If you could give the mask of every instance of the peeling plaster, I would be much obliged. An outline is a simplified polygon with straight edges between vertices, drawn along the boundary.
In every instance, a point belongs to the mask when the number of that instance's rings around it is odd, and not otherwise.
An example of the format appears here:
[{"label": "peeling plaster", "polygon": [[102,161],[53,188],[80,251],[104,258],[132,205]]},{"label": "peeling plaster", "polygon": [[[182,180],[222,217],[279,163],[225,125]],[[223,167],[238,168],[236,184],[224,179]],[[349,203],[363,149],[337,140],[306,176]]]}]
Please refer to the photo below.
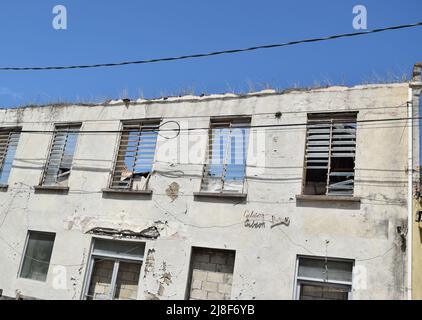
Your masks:
[{"label": "peeling plaster", "polygon": [[166,194],[174,201],[178,198],[179,190],[180,187],[178,183],[174,182],[173,183],[169,185],[169,186],[166,190]]}]

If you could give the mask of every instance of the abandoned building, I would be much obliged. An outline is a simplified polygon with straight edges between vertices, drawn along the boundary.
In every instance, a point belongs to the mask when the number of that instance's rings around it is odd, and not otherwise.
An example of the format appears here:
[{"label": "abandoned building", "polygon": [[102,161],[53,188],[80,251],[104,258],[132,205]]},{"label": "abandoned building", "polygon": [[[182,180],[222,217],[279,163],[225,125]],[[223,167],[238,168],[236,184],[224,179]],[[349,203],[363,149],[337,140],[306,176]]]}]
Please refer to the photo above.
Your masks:
[{"label": "abandoned building", "polygon": [[49,105],[0,110],[0,207],[0,289],[3,297],[29,299],[210,299],[216,300],[269,299],[407,299],[409,292],[408,243],[409,183],[413,191],[413,170],[409,166],[409,151],[412,147],[412,121],[408,117],[416,113],[409,103],[409,83],[395,83],[293,90],[278,92],[269,90],[241,95],[232,94],[172,97],[153,100],[118,100],[96,105]]}]

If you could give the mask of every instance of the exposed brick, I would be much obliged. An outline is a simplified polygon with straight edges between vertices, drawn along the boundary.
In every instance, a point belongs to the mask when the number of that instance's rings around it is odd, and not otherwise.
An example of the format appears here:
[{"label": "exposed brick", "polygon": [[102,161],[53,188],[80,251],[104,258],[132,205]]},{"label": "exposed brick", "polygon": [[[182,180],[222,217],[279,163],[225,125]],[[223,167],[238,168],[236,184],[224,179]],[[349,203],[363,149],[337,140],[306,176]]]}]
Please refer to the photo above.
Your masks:
[{"label": "exposed brick", "polygon": [[225,294],[230,294],[232,289],[232,286],[228,284],[223,283],[219,283],[221,284],[218,284],[218,292]]},{"label": "exposed brick", "polygon": [[217,265],[215,264],[209,263],[205,263],[203,262],[199,264],[199,268],[202,270],[210,271],[213,272],[217,271]]},{"label": "exposed brick", "polygon": [[207,280],[212,282],[223,283],[224,281],[224,275],[226,274],[214,272],[208,272],[208,275]]},{"label": "exposed brick", "polygon": [[194,256],[195,261],[202,262],[206,262],[206,263],[210,262],[210,255],[207,253],[199,253]]},{"label": "exposed brick", "polygon": [[206,299],[215,300],[219,300],[230,299],[232,278],[234,259],[234,254],[229,251],[204,249],[195,249],[192,258],[192,264],[193,268],[191,278],[191,293],[190,298],[202,300]]},{"label": "exposed brick", "polygon": [[210,300],[224,300],[224,294],[223,294],[216,292],[208,292],[208,294],[207,299]]},{"label": "exposed brick", "polygon": [[193,279],[191,288],[194,289],[202,289],[202,281],[200,280],[194,280]]},{"label": "exposed brick", "polygon": [[228,273],[233,273],[233,266],[225,265],[215,265],[217,266],[216,269],[217,272]]},{"label": "exposed brick", "polygon": [[122,289],[123,290],[119,290],[116,294],[116,299],[120,299],[122,300],[124,299],[128,299],[132,298],[133,294],[133,292],[132,290]]},{"label": "exposed brick", "polygon": [[208,272],[206,271],[201,270],[197,269],[194,269],[192,275],[192,280],[196,280],[205,281],[207,280],[207,276]]},{"label": "exposed brick", "polygon": [[233,277],[233,275],[231,274],[225,274],[224,278],[224,282],[228,284],[232,285]]},{"label": "exposed brick", "polygon": [[207,299],[207,292],[203,290],[193,289],[191,292],[190,297],[194,299],[204,300]]},{"label": "exposed brick", "polygon": [[202,284],[202,288],[203,290],[216,292],[218,289],[218,284],[214,282],[203,282]]},{"label": "exposed brick", "polygon": [[211,256],[211,263],[219,264],[221,265],[225,265],[227,263],[226,260],[226,255],[220,253],[216,253]]},{"label": "exposed brick", "polygon": [[233,254],[229,256],[227,260],[227,265],[229,265],[233,267],[234,265],[235,259],[235,255]]}]

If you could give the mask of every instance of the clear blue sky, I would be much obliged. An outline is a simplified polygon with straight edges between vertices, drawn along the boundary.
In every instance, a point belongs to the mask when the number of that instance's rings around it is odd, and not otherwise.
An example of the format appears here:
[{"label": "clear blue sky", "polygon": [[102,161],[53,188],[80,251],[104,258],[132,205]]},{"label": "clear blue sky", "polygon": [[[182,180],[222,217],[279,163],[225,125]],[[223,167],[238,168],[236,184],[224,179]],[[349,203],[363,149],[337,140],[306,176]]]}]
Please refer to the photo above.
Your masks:
[{"label": "clear blue sky", "polygon": [[[33,66],[102,63],[170,56],[280,42],[354,31],[352,25],[354,5],[363,4],[368,8],[368,29],[422,21],[422,0],[416,0],[321,0],[317,1],[303,0],[207,0],[157,1],[43,0],[8,0],[0,3],[0,66]],[[422,60],[422,27],[416,29],[396,31],[363,37],[223,56],[195,60],[91,70],[32,72],[0,72],[0,107],[10,107],[31,103],[35,104],[63,101],[84,101],[117,98],[127,95],[133,99],[141,95],[148,98],[194,90],[197,94],[248,90],[250,86],[260,90],[264,84],[279,88],[298,86],[308,86],[329,81],[335,84],[342,83],[349,85],[373,80],[378,76],[386,80],[394,75],[410,74],[413,63]],[[68,29],[64,31],[52,29],[52,8],[59,4],[66,5],[68,12]]]}]

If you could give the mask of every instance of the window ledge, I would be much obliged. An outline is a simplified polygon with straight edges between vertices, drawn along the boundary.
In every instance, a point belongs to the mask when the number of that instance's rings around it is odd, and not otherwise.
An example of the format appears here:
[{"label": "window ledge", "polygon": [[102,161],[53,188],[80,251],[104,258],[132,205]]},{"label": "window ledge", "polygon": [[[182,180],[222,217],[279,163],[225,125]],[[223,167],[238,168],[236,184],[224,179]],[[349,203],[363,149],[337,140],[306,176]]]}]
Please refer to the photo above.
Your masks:
[{"label": "window ledge", "polygon": [[34,186],[34,190],[37,191],[53,191],[66,193],[69,191],[69,187],[61,186],[52,186],[36,185],[38,186]]},{"label": "window ledge", "polygon": [[0,184],[0,192],[4,192],[8,190],[8,185],[6,184]]},{"label": "window ledge", "polygon": [[359,197],[338,196],[315,195],[296,195],[296,200],[299,201],[316,201],[337,202],[361,202],[361,198]]},{"label": "window ledge", "polygon": [[235,193],[223,192],[225,193],[219,192],[194,192],[194,196],[197,197],[207,197],[226,198],[234,198],[245,199],[247,198],[247,194],[245,193]]},{"label": "window ledge", "polygon": [[113,194],[122,194],[139,195],[150,195],[154,192],[151,190],[140,190],[122,189],[117,189],[105,188],[107,189],[102,189],[103,194],[104,193]]},{"label": "window ledge", "polygon": [[417,87],[421,87],[422,89],[422,82],[418,82],[414,81],[410,83],[410,86],[415,88]]}]

